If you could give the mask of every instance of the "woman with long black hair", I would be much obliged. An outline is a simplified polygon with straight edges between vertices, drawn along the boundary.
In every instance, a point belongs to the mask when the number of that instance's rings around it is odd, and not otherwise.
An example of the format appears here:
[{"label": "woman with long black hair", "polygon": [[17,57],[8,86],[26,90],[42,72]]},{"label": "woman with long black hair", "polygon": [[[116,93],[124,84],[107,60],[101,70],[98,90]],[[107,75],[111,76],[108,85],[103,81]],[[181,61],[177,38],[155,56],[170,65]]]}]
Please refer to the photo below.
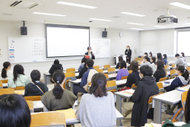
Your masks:
[{"label": "woman with long black hair", "polygon": [[10,72],[11,64],[11,63],[7,61],[8,62],[4,62],[3,64],[3,68],[1,72],[1,77],[4,78],[9,78],[12,74],[11,70]]}]

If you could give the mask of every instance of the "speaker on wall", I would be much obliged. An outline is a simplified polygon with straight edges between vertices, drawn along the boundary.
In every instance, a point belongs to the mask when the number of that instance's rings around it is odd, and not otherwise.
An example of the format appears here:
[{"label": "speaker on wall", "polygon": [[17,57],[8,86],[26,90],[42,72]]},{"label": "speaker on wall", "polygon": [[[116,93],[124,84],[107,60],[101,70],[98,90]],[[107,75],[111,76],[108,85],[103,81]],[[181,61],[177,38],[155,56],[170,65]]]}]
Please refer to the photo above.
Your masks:
[{"label": "speaker on wall", "polygon": [[104,31],[102,31],[102,37],[107,37],[107,34],[106,27]]},{"label": "speaker on wall", "polygon": [[27,27],[25,25],[25,21],[23,21],[23,25],[20,30],[21,30],[21,35],[27,35]]}]

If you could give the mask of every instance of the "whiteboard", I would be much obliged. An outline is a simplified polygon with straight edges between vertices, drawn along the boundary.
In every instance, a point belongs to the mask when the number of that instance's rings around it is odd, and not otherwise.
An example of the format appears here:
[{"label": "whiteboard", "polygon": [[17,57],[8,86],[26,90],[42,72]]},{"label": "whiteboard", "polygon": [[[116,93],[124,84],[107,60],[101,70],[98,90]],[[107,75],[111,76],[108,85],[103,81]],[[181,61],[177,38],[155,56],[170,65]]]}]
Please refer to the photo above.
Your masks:
[{"label": "whiteboard", "polygon": [[90,44],[90,45],[92,48],[92,50],[95,56],[95,58],[103,58],[110,57],[110,39],[91,39]]},{"label": "whiteboard", "polygon": [[28,62],[45,61],[46,59],[46,51],[45,38],[41,37],[29,37],[23,36],[21,37],[8,37],[8,43],[9,61],[12,63],[24,62]]}]

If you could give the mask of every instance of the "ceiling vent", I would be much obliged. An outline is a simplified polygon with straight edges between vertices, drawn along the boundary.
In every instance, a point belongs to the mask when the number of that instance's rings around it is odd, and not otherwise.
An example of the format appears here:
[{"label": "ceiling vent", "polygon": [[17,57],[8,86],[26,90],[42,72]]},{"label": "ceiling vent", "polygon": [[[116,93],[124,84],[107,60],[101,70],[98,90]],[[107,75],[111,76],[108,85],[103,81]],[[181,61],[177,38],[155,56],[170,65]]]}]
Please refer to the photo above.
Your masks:
[{"label": "ceiling vent", "polygon": [[30,1],[24,0],[25,1],[19,0],[15,1],[10,4],[10,7],[13,7],[23,9],[32,9],[38,6],[39,5],[41,4],[39,3],[38,3]]},{"label": "ceiling vent", "polygon": [[21,3],[23,1],[21,0],[19,1],[14,1],[11,5],[10,3],[10,7],[14,7]]},{"label": "ceiling vent", "polygon": [[32,4],[32,5],[27,8],[30,9],[31,9],[39,5],[38,3],[36,3]]}]

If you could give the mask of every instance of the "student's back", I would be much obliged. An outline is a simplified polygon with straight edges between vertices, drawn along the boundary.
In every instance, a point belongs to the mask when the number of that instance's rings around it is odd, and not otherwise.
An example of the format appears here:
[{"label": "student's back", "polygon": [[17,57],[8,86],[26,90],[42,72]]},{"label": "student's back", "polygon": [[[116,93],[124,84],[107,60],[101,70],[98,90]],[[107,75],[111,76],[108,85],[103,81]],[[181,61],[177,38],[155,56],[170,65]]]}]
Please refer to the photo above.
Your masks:
[{"label": "student's back", "polygon": [[128,73],[127,67],[125,61],[121,61],[120,64],[120,69],[117,74],[116,79],[117,80],[122,80],[120,79],[124,76],[128,76],[129,72]]},{"label": "student's back", "polygon": [[164,69],[164,62],[162,60],[158,60],[157,63],[157,69],[153,76],[156,78],[156,82],[157,82],[161,79],[159,78],[162,78],[166,76],[166,73]]},{"label": "student's back", "polygon": [[58,59],[57,58],[54,62],[54,63],[51,67],[49,71],[49,72],[51,75],[57,70],[63,70],[62,64],[60,64]]}]

